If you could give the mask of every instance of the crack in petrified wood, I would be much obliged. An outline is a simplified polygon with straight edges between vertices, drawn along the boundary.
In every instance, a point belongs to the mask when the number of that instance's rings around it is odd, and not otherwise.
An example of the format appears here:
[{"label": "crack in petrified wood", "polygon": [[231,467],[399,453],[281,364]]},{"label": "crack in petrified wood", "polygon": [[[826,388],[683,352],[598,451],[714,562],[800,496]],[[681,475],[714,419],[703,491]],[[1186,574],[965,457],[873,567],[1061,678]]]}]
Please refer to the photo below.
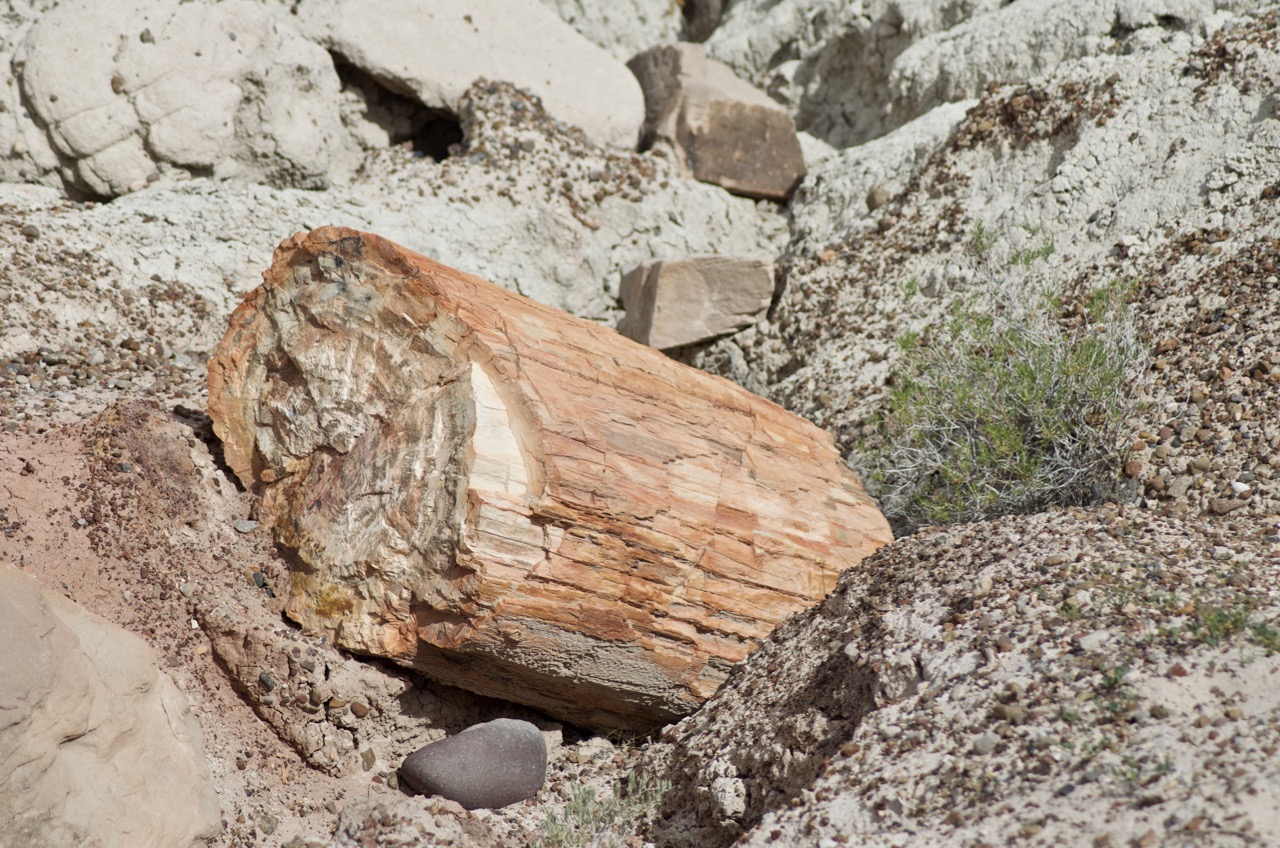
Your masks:
[{"label": "crack in petrified wood", "polygon": [[714,693],[730,667],[786,616],[821,599],[840,573],[891,538],[886,524],[820,430],[725,381],[688,368],[597,325],[567,316],[410,253],[375,236],[327,227],[282,243],[261,286],[238,309],[210,367],[210,410],[231,468],[258,491],[281,544],[297,555],[287,613],[302,624],[330,632],[339,646],[387,657],[480,692],[520,701],[587,725],[649,727],[689,712]]}]

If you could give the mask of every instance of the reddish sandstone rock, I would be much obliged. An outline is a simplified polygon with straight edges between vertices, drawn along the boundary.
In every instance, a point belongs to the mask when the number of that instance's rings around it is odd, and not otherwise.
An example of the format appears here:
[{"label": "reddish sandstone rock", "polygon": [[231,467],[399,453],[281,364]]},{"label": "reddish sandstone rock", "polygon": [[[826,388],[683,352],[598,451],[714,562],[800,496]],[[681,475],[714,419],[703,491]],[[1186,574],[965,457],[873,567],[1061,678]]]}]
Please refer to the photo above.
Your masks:
[{"label": "reddish sandstone rock", "polygon": [[292,237],[279,247],[261,285],[239,306],[209,368],[210,413],[231,469],[261,494],[260,510],[296,558],[287,613],[301,624],[331,633],[338,646],[391,659],[456,685],[529,705],[588,726],[650,728],[692,711],[716,691],[729,669],[782,619],[827,595],[839,574],[891,539],[888,525],[834,450],[829,434],[724,380],[687,367],[606,328],[545,307],[368,234],[326,227]]}]

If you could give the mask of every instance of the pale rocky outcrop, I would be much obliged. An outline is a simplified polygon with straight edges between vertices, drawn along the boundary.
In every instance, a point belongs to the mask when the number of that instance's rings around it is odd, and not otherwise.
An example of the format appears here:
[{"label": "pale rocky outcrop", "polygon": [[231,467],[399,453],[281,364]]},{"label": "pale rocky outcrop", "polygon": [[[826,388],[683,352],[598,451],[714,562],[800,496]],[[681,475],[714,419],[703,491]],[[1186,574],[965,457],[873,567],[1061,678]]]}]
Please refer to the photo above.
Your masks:
[{"label": "pale rocky outcrop", "polygon": [[[10,72],[0,76],[0,176],[0,183],[23,182],[41,183],[53,187],[61,187],[60,160],[50,144],[48,136],[22,105],[22,93],[16,76]],[[12,69],[15,50],[24,40],[32,21],[10,8],[10,17],[0,27],[0,67]]]},{"label": "pale rocky outcrop", "polygon": [[1257,5],[1203,0],[1074,0],[1065,4],[1039,0],[1012,4],[989,0],[958,0],[941,3],[931,0],[873,0],[863,3],[822,0],[738,0],[706,43],[708,53],[763,89],[789,109],[799,127],[839,147],[861,144],[907,123],[941,104],[979,96],[989,83],[1023,81],[1051,71],[1066,60],[1112,52],[1135,33],[1146,32],[1142,38],[1155,42],[1172,32],[1195,30],[1225,9],[1249,8]]},{"label": "pale rocky outcrop", "polygon": [[[889,77],[900,54],[919,40],[1000,5],[999,0],[959,0],[940,4],[934,0],[874,0],[854,4],[839,0],[740,0],[731,5],[720,25],[706,42],[708,55],[729,65],[743,78],[760,87],[792,113],[799,128],[841,148],[866,142],[912,119],[889,86]],[[992,41],[1004,43],[999,34]]]},{"label": "pale rocky outcrop", "polygon": [[37,20],[14,57],[25,99],[66,166],[65,178],[72,189],[110,198],[145,185],[149,179],[167,170],[248,178],[281,186],[323,188],[352,152],[342,146],[350,143],[342,128],[337,105],[339,80],[326,52],[251,2],[203,3],[81,0],[60,5]]},{"label": "pale rocky outcrop", "polygon": [[680,6],[672,0],[541,0],[544,4],[555,11],[563,20],[588,39],[624,62],[644,50],[661,43],[678,40],[684,21]]},{"label": "pale rocky outcrop", "polygon": [[[1280,731],[1270,719],[1280,704],[1274,681],[1280,662],[1256,626],[1276,617],[1277,537],[1255,523],[1220,546],[1221,523],[1181,520],[1112,508],[1055,512],[926,530],[895,542],[846,575],[826,602],[779,627],[706,708],[666,730],[645,755],[643,765],[674,784],[662,800],[650,838],[663,848],[740,846],[795,848],[838,844],[870,846],[1012,844],[1033,833],[1048,845],[1234,842],[1232,822],[1247,820],[1260,845],[1280,840],[1280,765],[1270,753],[1280,741]],[[1251,624],[1229,633],[1208,633],[1184,610],[1194,608],[1247,616]],[[1219,737],[1229,738],[1233,756],[1222,757]]]},{"label": "pale rocky outcrop", "polygon": [[773,625],[829,592],[838,573],[890,539],[887,525],[835,454],[825,433],[736,387],[681,365],[610,330],[539,306],[367,234],[331,228],[297,235],[280,246],[263,283],[238,309],[209,369],[210,411],[230,468],[263,495],[260,507],[283,545],[297,554],[287,613],[348,649],[383,656],[456,685],[529,705],[588,726],[649,728],[697,708]]},{"label": "pale rocky outcrop", "polygon": [[158,670],[155,654],[139,638],[93,615],[7,563],[0,565],[0,641],[5,647],[0,664],[0,820],[0,844],[8,848],[95,846],[102,848],[173,848],[198,845],[220,832],[220,815],[197,725],[181,692]]},{"label": "pale rocky outcrop", "polygon": [[457,113],[462,95],[479,79],[509,82],[538,96],[551,116],[582,129],[596,143],[633,149],[637,141],[644,114],[643,95],[625,65],[582,36],[537,0],[448,0],[444,2],[389,0],[318,0],[300,5],[297,19],[304,32],[352,65],[396,91],[412,97],[427,107]]},{"label": "pale rocky outcrop", "polygon": [[1065,3],[1052,0],[1023,0],[978,14],[948,29],[934,32],[913,43],[896,59],[888,81],[888,95],[900,120],[912,118],[941,103],[979,96],[990,82],[1023,82],[1052,71],[1065,61],[1114,51],[1119,43],[1145,30],[1135,41],[1158,42],[1170,33],[1192,30],[1224,8],[1238,4],[1216,0],[1075,0]]},{"label": "pale rocky outcrop", "polygon": [[621,294],[626,314],[618,326],[619,332],[639,342],[663,349],[698,343],[739,330],[752,324],[768,307],[774,291],[773,265],[765,259],[757,258],[704,255],[642,263],[623,274]]},{"label": "pale rocky outcrop", "polygon": [[719,185],[736,194],[784,201],[805,172],[804,156],[791,117],[763,93],[735,76],[729,67],[708,58],[702,48],[694,43],[660,45],[634,57],[628,64],[644,89],[645,105],[644,143],[670,148],[683,171],[698,180]]},{"label": "pale rocky outcrop", "polygon": [[796,193],[792,205],[792,249],[814,249],[823,247],[832,239],[847,241],[878,226],[871,214],[904,191],[940,148],[977,100],[940,105],[924,115],[879,138],[828,156],[812,167]]}]

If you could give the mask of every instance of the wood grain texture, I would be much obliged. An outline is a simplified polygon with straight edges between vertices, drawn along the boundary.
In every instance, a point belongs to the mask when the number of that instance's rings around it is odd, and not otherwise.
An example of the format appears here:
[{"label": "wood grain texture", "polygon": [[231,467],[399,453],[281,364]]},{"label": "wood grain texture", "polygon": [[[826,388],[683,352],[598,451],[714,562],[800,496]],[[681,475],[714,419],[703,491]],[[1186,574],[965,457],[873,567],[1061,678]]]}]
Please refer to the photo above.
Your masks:
[{"label": "wood grain texture", "polygon": [[390,659],[474,691],[527,704],[585,726],[648,729],[691,712],[713,694],[732,666],[781,620],[827,595],[839,574],[891,539],[888,525],[837,454],[828,433],[727,381],[687,367],[606,328],[553,310],[365,233],[325,227],[282,242],[261,285],[237,309],[209,367],[210,411],[230,468],[261,495],[260,509],[295,562],[287,613],[302,625],[328,632],[338,646]]}]

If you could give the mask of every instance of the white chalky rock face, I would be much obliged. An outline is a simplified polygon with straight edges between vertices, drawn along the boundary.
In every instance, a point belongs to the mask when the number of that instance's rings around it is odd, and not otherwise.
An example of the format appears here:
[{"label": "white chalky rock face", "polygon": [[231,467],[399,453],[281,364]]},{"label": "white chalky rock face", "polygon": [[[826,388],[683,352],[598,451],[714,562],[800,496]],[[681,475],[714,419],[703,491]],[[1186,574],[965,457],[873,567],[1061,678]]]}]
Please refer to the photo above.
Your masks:
[{"label": "white chalky rock face", "polygon": [[180,169],[191,173],[242,177],[287,187],[326,188],[344,136],[338,110],[339,80],[330,58],[320,46],[306,40],[253,3],[236,0],[220,4],[182,3],[177,0],[81,0],[61,5],[38,19],[15,56],[23,93],[58,154],[70,163],[69,182],[78,190],[110,198],[142,186],[159,169]]},{"label": "white chalky rock face", "polygon": [[634,149],[644,117],[644,104],[639,85],[622,63],[586,39],[536,0],[318,0],[301,5],[298,19],[304,32],[356,67],[431,108],[456,113],[463,93],[478,79],[510,82],[540,97],[549,115],[580,128],[596,143]]},{"label": "white chalky rock face", "polygon": [[183,694],[158,669],[156,656],[143,641],[44,587],[12,565],[0,563],[0,716],[0,818],[4,823],[0,843],[7,845],[87,845],[99,848],[169,848],[200,844],[220,832],[220,811],[213,790],[198,727]]},{"label": "white chalky rock face", "polygon": [[553,10],[567,23],[589,40],[623,61],[652,46],[679,38],[683,22],[682,7],[671,0],[540,0],[549,8]]}]

